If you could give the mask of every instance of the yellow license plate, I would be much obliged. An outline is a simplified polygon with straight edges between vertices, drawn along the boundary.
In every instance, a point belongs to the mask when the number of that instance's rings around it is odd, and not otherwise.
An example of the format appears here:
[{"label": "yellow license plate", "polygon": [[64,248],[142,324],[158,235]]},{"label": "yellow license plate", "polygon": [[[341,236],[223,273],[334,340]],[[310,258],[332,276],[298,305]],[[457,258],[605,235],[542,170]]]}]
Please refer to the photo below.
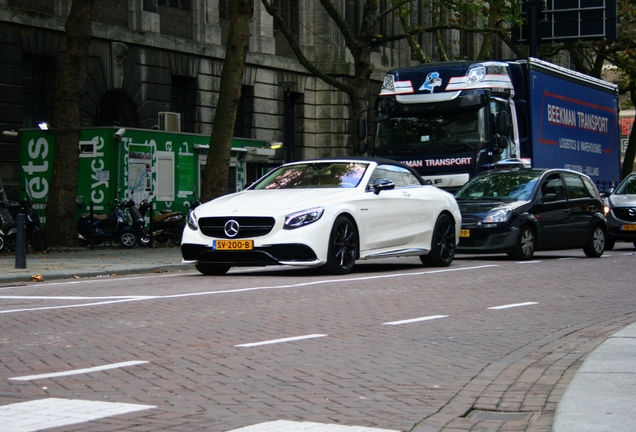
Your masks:
[{"label": "yellow license plate", "polygon": [[214,240],[212,246],[213,250],[229,250],[233,251],[240,250],[253,250],[253,240]]},{"label": "yellow license plate", "polygon": [[470,237],[470,230],[468,229],[461,229],[459,235],[461,237],[465,237],[463,238]]},{"label": "yellow license plate", "polygon": [[625,224],[621,225],[621,230],[626,231],[636,231],[636,224]]}]

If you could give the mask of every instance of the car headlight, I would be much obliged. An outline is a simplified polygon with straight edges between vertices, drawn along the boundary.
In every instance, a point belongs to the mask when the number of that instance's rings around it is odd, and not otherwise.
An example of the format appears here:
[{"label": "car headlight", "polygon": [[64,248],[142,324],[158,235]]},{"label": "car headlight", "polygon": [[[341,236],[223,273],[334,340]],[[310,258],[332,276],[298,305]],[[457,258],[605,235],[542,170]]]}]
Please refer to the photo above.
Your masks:
[{"label": "car headlight", "polygon": [[507,222],[510,217],[511,213],[512,213],[510,209],[496,209],[491,211],[486,214],[486,216],[482,219],[482,223],[485,224],[498,223]]},{"label": "car headlight", "polygon": [[194,212],[195,211],[190,211],[188,215],[187,222],[188,227],[193,230],[195,231],[198,230],[198,226]]},{"label": "car headlight", "polygon": [[315,222],[320,219],[324,212],[324,207],[315,207],[288,215],[285,218],[284,229],[293,229],[301,227]]},{"label": "car headlight", "polygon": [[609,205],[604,205],[603,210],[604,215],[607,216],[611,209]]}]

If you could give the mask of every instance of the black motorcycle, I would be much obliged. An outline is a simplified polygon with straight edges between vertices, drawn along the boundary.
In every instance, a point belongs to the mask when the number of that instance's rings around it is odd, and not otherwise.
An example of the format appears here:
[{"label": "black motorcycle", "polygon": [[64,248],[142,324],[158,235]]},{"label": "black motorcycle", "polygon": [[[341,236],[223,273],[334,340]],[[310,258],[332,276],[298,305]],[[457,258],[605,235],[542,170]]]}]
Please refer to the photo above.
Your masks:
[{"label": "black motorcycle", "polygon": [[11,201],[9,209],[14,220],[17,220],[18,214],[23,213],[25,214],[26,230],[26,237],[27,241],[35,251],[45,251],[49,245],[48,237],[46,231],[41,226],[40,219],[35,210],[33,205],[33,201],[31,197],[27,196],[19,203]]},{"label": "black motorcycle", "polygon": [[123,248],[133,248],[137,243],[137,232],[127,218],[123,207],[119,200],[115,200],[112,204],[112,213],[105,214],[83,213],[77,223],[79,244],[83,246],[98,245],[107,241],[119,243]]},{"label": "black motorcycle", "polygon": [[[160,244],[170,241],[175,245],[180,245],[185,223],[185,214],[181,212],[164,210],[156,214],[153,214],[150,221],[150,230],[152,230],[139,240],[141,245],[145,246],[149,246],[152,238]],[[152,202],[148,199],[151,197],[145,199],[140,203],[138,211],[145,217],[152,206]]]}]

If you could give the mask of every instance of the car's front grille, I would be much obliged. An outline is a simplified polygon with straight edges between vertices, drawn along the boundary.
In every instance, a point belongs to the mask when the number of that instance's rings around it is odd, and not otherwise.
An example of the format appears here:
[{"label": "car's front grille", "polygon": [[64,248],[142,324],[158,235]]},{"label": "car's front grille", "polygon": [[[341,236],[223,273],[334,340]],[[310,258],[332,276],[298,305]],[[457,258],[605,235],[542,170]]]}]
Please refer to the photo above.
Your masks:
[{"label": "car's front grille", "polygon": [[481,219],[476,217],[462,217],[462,226],[466,226],[473,225],[477,224]]},{"label": "car's front grille", "polygon": [[636,207],[624,208],[619,208],[613,208],[612,210],[616,218],[625,221],[632,222],[636,222]]},{"label": "car's front grille", "polygon": [[[266,235],[271,231],[275,223],[275,219],[271,217],[203,217],[198,220],[199,228],[204,235],[217,238],[230,238],[237,239],[252,238]],[[226,224],[230,221],[235,221],[238,225],[238,233],[231,237],[226,234]]]}]

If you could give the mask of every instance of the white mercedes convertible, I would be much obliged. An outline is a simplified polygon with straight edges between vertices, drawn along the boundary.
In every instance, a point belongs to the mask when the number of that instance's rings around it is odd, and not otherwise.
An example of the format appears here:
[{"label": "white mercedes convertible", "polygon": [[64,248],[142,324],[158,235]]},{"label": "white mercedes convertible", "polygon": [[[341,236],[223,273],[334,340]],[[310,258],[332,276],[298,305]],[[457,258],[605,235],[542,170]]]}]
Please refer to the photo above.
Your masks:
[{"label": "white mercedes convertible", "polygon": [[322,267],[328,274],[348,274],[357,260],[403,256],[419,256],[423,264],[442,267],[450,264],[454,257],[461,226],[461,215],[453,195],[424,182],[412,168],[391,160],[368,158],[332,158],[289,163],[274,169],[243,191],[226,195],[200,205],[190,213],[183,235],[181,248],[184,261],[193,263],[198,271],[205,275],[222,275],[235,266],[261,266],[274,265]]}]

